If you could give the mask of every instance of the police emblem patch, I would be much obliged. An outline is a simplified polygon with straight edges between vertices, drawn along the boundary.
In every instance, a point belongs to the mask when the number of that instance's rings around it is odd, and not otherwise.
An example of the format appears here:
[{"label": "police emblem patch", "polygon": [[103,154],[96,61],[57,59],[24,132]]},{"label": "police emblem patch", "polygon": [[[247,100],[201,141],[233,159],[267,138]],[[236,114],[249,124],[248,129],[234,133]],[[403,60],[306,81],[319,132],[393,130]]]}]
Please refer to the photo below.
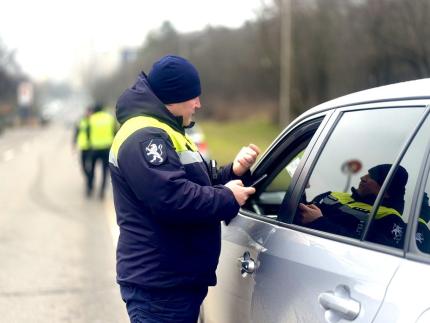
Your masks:
[{"label": "police emblem patch", "polygon": [[166,154],[165,146],[165,142],[161,139],[152,139],[150,140],[145,142],[144,144],[145,150],[144,154],[145,158],[150,164],[155,165],[160,165],[164,163],[167,157]]},{"label": "police emblem patch", "polygon": [[420,243],[421,245],[424,241],[424,237],[422,233],[421,232],[417,232],[416,235],[416,241]]},{"label": "police emblem patch", "polygon": [[393,239],[397,242],[398,242],[402,239],[403,233],[403,228],[400,226],[396,224],[394,224],[392,229],[391,232],[393,235]]}]

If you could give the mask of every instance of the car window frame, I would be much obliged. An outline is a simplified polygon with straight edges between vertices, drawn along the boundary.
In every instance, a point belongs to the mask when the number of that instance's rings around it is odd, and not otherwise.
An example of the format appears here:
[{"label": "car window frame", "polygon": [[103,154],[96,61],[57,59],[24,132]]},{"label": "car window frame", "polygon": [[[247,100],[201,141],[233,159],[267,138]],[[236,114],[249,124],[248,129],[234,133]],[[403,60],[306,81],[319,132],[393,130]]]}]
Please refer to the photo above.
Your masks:
[{"label": "car window frame", "polygon": [[[369,214],[369,220],[367,223],[360,240],[365,241],[372,221],[379,207],[386,190],[389,186],[393,177],[395,171],[402,161],[409,148],[416,137],[417,134],[426,120],[430,112],[429,105],[425,105],[423,115],[416,125],[415,127],[403,144],[402,148],[400,150],[398,155],[394,161],[390,170],[387,175],[388,180],[385,180],[373,205],[372,210]],[[409,215],[412,215],[408,219],[408,227],[411,220],[414,222],[418,219],[415,218],[415,211],[412,207],[409,211]],[[418,178],[422,178],[421,174],[419,170],[418,174]],[[414,195],[413,194],[413,201],[417,197]],[[405,235],[405,244],[406,242],[406,238],[410,238]],[[415,187],[414,189],[414,193],[415,195]],[[422,167],[422,160],[421,165]]]},{"label": "car window frame", "polygon": [[[421,205],[427,182],[430,180],[430,139],[426,147],[422,162],[421,163],[419,174],[420,175],[418,180],[413,194],[413,198],[411,204],[411,208],[410,217],[412,222],[407,228],[405,238],[405,257],[412,260],[421,262],[430,263],[430,254],[420,251],[415,241],[416,237],[416,233],[418,225],[418,219],[420,215],[421,209]],[[430,111],[427,116],[427,121],[430,121]]]},{"label": "car window frame", "polygon": [[[272,154],[267,157],[270,160],[265,163],[258,166],[253,173],[253,177],[257,178],[267,173],[269,168],[271,174],[259,185],[259,189],[254,196],[258,196],[264,192],[264,190],[279,174],[287,164],[283,160],[289,159],[290,162],[299,152],[308,148],[311,144],[313,137],[318,136],[317,132],[325,117],[321,116],[304,121],[304,122],[298,126],[298,129],[295,129],[293,133],[291,133],[279,144],[279,148],[275,150]],[[290,186],[292,185],[294,176],[301,168],[302,164],[302,160],[306,159],[306,154],[304,153],[292,177]]]},{"label": "car window frame", "polygon": [[[330,123],[334,110],[327,110],[306,117],[298,122],[290,125],[278,136],[260,159],[252,170],[252,176],[257,178],[265,174],[274,164],[283,164],[280,160],[285,158],[290,155],[294,154],[294,148],[285,153],[285,150],[296,141],[305,136],[307,131],[309,133],[313,125],[317,124],[314,135],[312,135],[298,166],[291,180],[291,183],[285,196],[295,187],[297,180],[310,153],[313,149],[316,143],[326,128]],[[281,225],[285,223],[267,216],[258,214],[245,208],[240,208],[239,214],[274,224]],[[270,173],[275,175],[269,176],[256,186],[256,196],[250,198],[257,198],[279,173],[279,169],[282,169],[282,166],[277,166],[277,171],[271,170]]]},{"label": "car window frame", "polygon": [[[328,133],[321,137],[319,142],[317,143],[316,148],[311,151],[307,161],[302,170],[303,175],[296,181],[294,190],[287,200],[286,211],[289,216],[288,223],[285,223],[285,226],[294,230],[335,241],[349,244],[371,250],[374,250],[403,257],[406,255],[405,243],[402,249],[395,248],[366,241],[338,235],[305,227],[292,223],[294,216],[296,210],[301,196],[321,154],[330,138],[332,133],[341,119],[343,114],[350,112],[378,109],[389,109],[419,107],[423,109],[423,117],[427,112],[429,100],[397,100],[391,101],[376,102],[355,105],[353,104],[334,109],[330,125],[326,130]],[[411,133],[416,133],[419,129],[418,124],[425,118],[422,117]],[[410,146],[409,145],[399,150],[399,155],[403,150]],[[376,211],[376,201],[371,213]],[[398,156],[394,159],[397,161]],[[410,214],[412,219],[413,213]]]},{"label": "car window frame", "polygon": [[[255,186],[257,188],[256,193],[252,195],[248,201],[251,205],[251,207],[255,207],[259,208],[259,205],[263,204],[260,198],[263,193],[268,193],[266,189],[270,186],[273,182],[281,173],[285,168],[300,152],[304,152],[309,145],[312,139],[312,135],[310,135],[311,129],[308,130],[309,138],[310,139],[299,142],[297,146],[296,146],[288,152],[283,154],[281,153],[278,158],[274,161],[270,162],[270,164],[277,164],[265,181]],[[278,214],[275,215],[271,214],[262,214],[255,210],[257,214],[266,217],[272,218],[277,220]],[[303,157],[303,155],[299,162],[288,187],[287,190],[292,186],[294,175],[298,170]],[[281,160],[283,159],[288,160],[287,163],[283,162],[277,162],[277,160]],[[281,207],[284,202],[286,194],[285,195],[281,202],[279,207]],[[259,178],[259,175],[254,174],[254,178]],[[264,174],[266,172],[262,171],[260,172]],[[303,137],[305,137],[305,133]]]}]

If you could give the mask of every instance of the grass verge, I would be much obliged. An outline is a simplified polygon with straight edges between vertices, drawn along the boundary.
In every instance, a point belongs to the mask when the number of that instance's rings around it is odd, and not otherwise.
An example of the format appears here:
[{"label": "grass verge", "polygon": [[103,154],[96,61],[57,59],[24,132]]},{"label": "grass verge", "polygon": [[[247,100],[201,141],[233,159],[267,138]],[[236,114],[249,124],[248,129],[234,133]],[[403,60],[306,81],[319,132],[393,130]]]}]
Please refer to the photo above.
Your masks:
[{"label": "grass verge", "polygon": [[259,146],[262,153],[267,149],[269,145],[278,134],[279,130],[277,126],[266,120],[248,119],[250,120],[222,122],[206,121],[198,122],[205,134],[208,144],[209,151],[212,159],[216,159],[220,165],[221,165],[231,162],[241,147],[248,145],[249,143],[253,143]]}]

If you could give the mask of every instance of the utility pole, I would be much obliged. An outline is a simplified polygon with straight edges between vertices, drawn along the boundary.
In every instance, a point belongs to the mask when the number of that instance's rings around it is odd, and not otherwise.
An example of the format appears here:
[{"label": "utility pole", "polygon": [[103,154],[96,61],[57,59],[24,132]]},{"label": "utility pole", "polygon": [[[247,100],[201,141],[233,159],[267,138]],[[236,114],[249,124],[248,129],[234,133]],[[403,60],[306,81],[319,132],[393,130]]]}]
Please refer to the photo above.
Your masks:
[{"label": "utility pole", "polygon": [[292,42],[291,39],[292,27],[291,0],[280,0],[280,77],[279,100],[279,125],[281,129],[288,125],[291,120],[291,109],[290,105],[291,89],[291,72],[292,50],[291,46]]}]

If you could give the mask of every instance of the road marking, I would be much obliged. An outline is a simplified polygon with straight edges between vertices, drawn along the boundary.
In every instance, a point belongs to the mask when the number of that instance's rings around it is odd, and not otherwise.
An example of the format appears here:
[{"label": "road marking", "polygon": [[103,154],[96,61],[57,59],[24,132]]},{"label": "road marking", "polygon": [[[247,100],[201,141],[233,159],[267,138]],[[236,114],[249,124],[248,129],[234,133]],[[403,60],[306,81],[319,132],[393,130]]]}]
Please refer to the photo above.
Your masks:
[{"label": "road marking", "polygon": [[8,149],[10,150],[6,150],[3,154],[3,160],[7,162],[8,161],[12,160],[14,158],[15,154],[13,149]]}]

